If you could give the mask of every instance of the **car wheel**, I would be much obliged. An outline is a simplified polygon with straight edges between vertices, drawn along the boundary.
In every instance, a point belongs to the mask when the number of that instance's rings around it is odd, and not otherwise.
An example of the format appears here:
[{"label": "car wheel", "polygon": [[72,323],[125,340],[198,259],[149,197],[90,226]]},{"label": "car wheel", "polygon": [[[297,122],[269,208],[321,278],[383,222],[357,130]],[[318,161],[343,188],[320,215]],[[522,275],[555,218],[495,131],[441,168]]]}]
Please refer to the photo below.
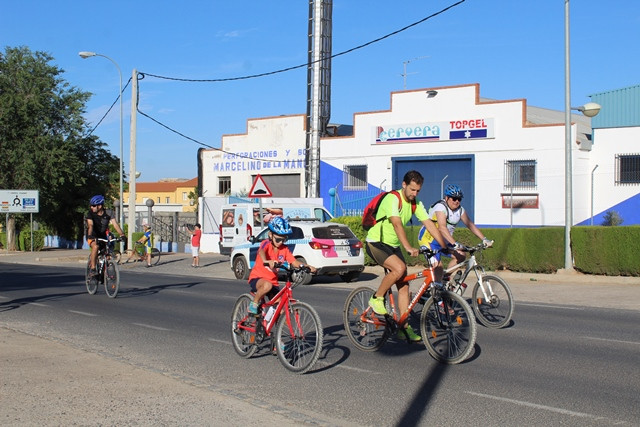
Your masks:
[{"label": "car wheel", "polygon": [[[299,284],[303,285],[307,285],[311,283],[312,279],[312,275],[308,274],[305,278],[305,280],[301,283]],[[297,257],[296,259],[303,264],[307,265],[308,264],[305,259],[306,258],[301,257]]]},{"label": "car wheel", "polygon": [[247,280],[249,277],[250,271],[248,267],[248,264],[244,256],[240,255],[233,259],[233,271],[236,278],[242,280]]},{"label": "car wheel", "polygon": [[347,283],[355,281],[359,278],[360,274],[360,272],[355,271],[351,271],[346,273],[340,274],[341,279],[345,282]]}]

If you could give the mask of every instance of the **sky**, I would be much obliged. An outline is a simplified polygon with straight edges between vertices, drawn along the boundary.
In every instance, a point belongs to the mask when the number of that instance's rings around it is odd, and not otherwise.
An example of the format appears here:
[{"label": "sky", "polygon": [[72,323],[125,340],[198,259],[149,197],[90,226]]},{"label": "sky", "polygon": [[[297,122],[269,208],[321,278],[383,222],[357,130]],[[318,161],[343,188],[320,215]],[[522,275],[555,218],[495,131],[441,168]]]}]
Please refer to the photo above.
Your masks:
[{"label": "sky", "polygon": [[[193,82],[155,78],[148,74],[180,79],[229,79],[267,73],[307,63],[308,0],[239,1],[207,0],[168,1],[92,0],[4,0],[0,14],[0,40],[2,48],[23,46],[52,55],[52,63],[65,71],[62,77],[72,86],[93,94],[84,117],[115,157],[120,154],[120,110],[118,102],[100,124],[99,122],[117,98],[120,80],[116,66],[105,57],[79,58],[78,51],[92,51],[110,58],[120,67],[124,86],[123,99],[124,171],[128,175],[132,94],[129,82],[134,69],[146,75],[139,82],[139,110],[191,139],[181,136],[137,113],[136,170],[142,173],[138,181],[147,182],[168,178],[193,178],[197,176],[197,149],[221,146],[222,135],[246,133],[247,119],[306,113],[306,67],[262,77],[218,82]],[[333,55],[338,54],[390,34],[453,5],[450,9],[388,38],[332,59],[331,123],[353,125],[353,113],[390,109],[390,92],[426,88],[479,83],[481,97],[501,100],[526,98],[528,105],[564,111],[565,99],[565,0],[333,0]],[[571,106],[579,106],[591,100],[588,95],[640,84],[640,0],[574,0],[570,2]]]}]

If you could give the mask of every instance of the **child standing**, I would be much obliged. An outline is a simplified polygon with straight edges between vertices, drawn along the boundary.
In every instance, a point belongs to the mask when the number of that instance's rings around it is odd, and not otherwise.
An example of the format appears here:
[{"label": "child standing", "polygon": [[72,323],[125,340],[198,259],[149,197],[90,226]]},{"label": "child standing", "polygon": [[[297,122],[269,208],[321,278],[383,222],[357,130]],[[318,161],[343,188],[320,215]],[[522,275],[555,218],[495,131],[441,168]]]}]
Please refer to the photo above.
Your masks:
[{"label": "child standing", "polygon": [[199,267],[199,251],[201,236],[201,225],[198,223],[196,223],[194,229],[189,231],[192,236],[191,239],[191,248],[193,259],[192,263],[192,267],[197,268]]}]

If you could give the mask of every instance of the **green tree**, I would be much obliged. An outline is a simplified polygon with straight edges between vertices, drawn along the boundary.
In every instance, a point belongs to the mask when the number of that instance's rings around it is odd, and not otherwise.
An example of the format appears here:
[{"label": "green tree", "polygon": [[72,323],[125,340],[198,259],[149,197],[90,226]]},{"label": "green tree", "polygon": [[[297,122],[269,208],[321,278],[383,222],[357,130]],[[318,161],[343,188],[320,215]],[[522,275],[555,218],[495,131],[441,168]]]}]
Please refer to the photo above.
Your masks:
[{"label": "green tree", "polygon": [[621,216],[615,211],[610,210],[606,212],[604,216],[602,225],[605,226],[618,226],[622,224],[624,222]]},{"label": "green tree", "polygon": [[199,201],[198,194],[198,188],[194,187],[193,191],[189,192],[188,196],[187,196],[190,201],[191,206],[193,206],[193,212],[198,212]]},{"label": "green tree", "polygon": [[[33,52],[26,47],[6,47],[4,53],[0,53],[0,157],[0,188],[5,189],[39,190],[40,205],[37,220],[62,237],[76,239],[81,236],[83,228],[83,216],[88,206],[88,199],[94,194],[101,193],[108,197],[116,195],[119,169],[117,157],[110,154],[97,136],[87,134],[88,127],[82,115],[86,110],[85,105],[91,94],[72,87],[61,77],[64,71],[51,63],[54,59],[46,52]],[[10,217],[7,233],[9,249],[15,249],[15,233],[29,220],[20,215]]]}]

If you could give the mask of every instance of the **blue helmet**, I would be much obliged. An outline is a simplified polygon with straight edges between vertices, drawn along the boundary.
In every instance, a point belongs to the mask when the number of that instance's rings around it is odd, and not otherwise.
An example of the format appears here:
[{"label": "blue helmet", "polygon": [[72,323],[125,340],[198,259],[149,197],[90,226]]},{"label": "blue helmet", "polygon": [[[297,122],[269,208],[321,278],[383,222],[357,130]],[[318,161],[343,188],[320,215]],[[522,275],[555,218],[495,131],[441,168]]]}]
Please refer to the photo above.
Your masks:
[{"label": "blue helmet", "polygon": [[451,184],[446,187],[444,194],[449,197],[457,197],[461,199],[463,198],[463,193],[461,189],[458,185]]},{"label": "blue helmet", "polygon": [[104,201],[105,201],[104,197],[101,195],[94,195],[90,200],[90,204],[93,205],[104,205]]},{"label": "blue helmet", "polygon": [[278,235],[290,235],[293,233],[291,228],[287,220],[279,216],[274,216],[268,224],[268,228],[274,233]]}]

